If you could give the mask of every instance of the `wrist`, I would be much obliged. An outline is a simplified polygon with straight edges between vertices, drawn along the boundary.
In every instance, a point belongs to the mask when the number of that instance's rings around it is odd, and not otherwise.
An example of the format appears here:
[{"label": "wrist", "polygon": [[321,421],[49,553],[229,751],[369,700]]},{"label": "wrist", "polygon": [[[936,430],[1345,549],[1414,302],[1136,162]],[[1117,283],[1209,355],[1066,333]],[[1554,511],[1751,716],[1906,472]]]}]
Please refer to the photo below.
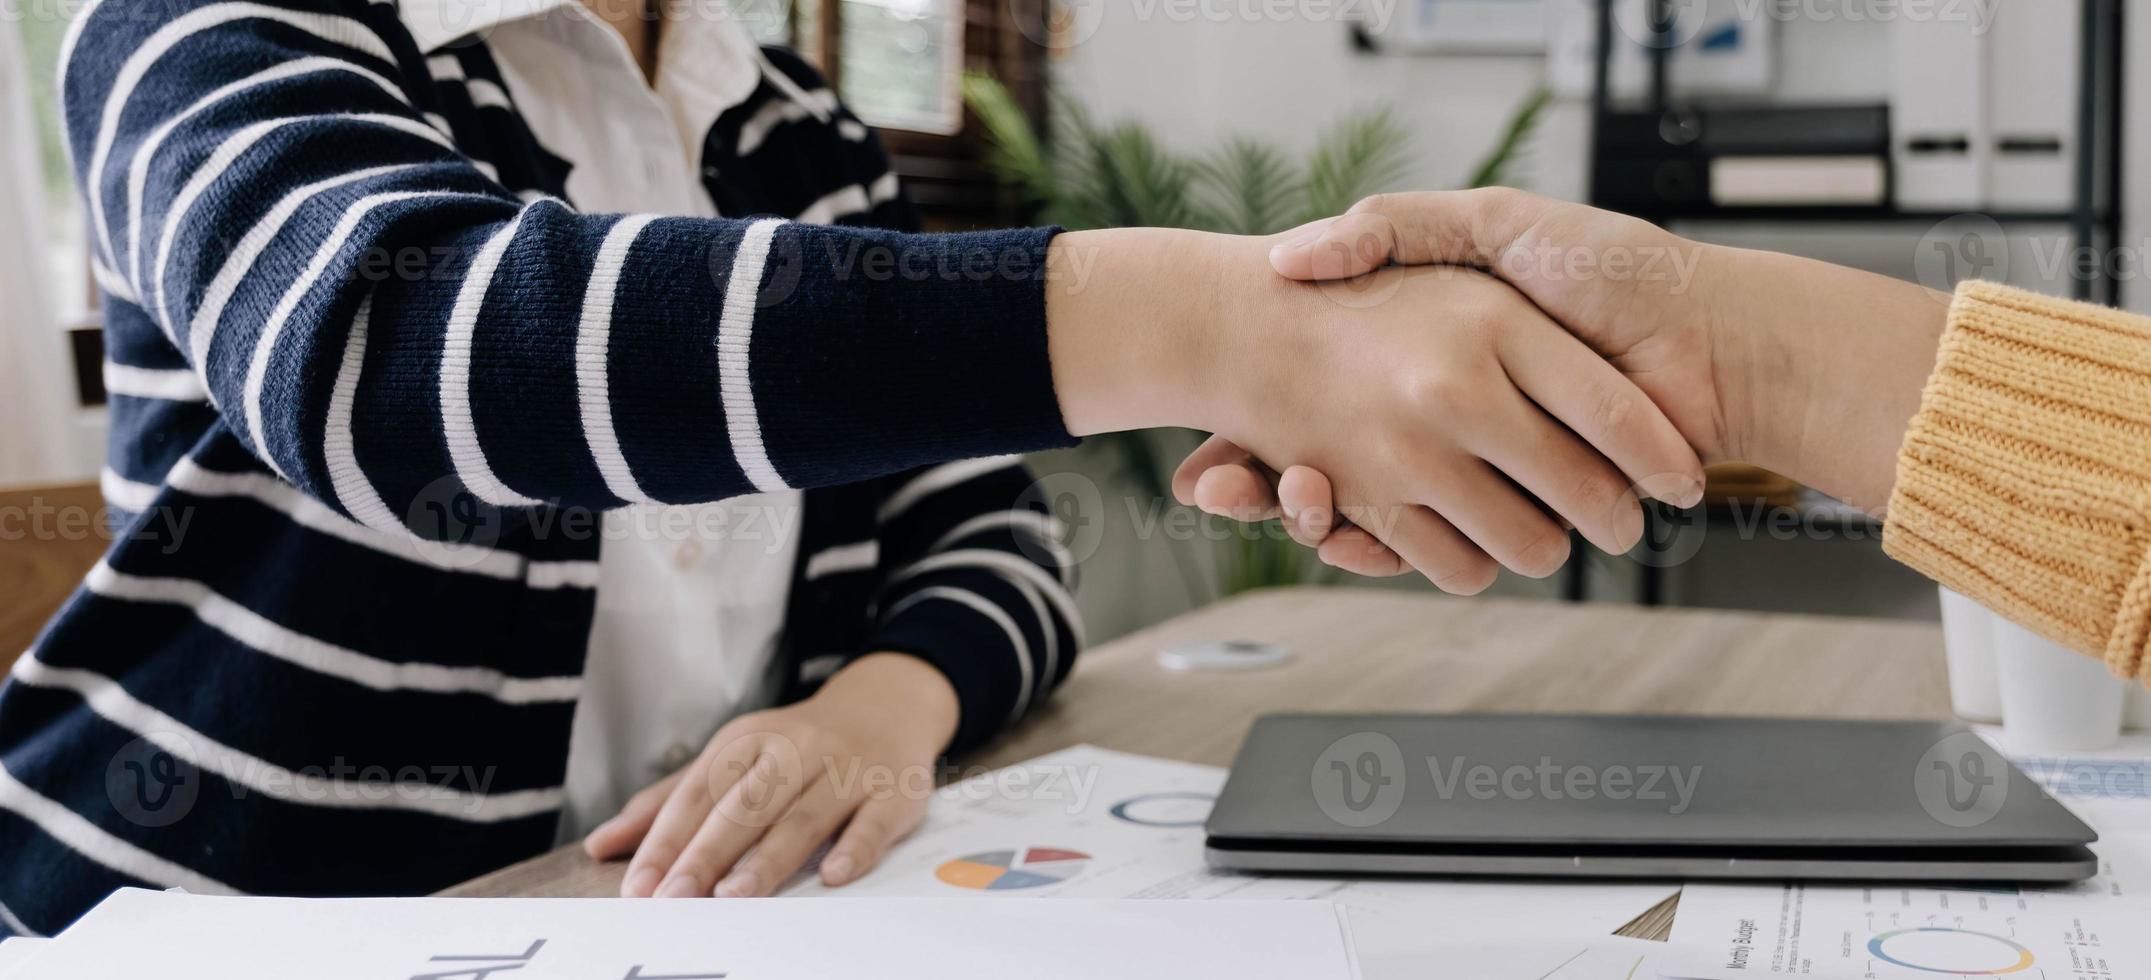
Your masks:
[{"label": "wrist", "polygon": [[1178,426],[1211,430],[1243,385],[1233,358],[1244,356],[1249,344],[1233,332],[1249,291],[1270,280],[1266,240],[1171,229],[1112,229],[1061,234],[1049,252],[1047,286],[1048,343],[1054,381],[1067,429],[1077,436],[1150,427]]},{"label": "wrist", "polygon": [[1912,283],[1812,260],[1774,253],[1727,249],[1722,281],[1728,287],[1713,305],[1713,348],[1727,433],[1725,458],[1752,462],[1875,513],[1886,503],[1905,431],[1918,408],[1946,318],[1950,296]]},{"label": "wrist", "polygon": [[831,676],[813,698],[824,705],[834,705],[849,718],[863,720],[915,754],[937,754],[953,739],[960,719],[960,702],[951,681],[937,668],[923,659],[897,652],[879,652],[858,658]]}]

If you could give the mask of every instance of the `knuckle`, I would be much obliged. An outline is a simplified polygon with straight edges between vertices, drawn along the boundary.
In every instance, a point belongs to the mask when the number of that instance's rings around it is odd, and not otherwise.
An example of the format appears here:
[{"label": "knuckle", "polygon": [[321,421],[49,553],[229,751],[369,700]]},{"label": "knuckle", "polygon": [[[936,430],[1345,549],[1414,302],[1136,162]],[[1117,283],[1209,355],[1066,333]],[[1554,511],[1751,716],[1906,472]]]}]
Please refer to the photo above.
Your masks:
[{"label": "knuckle", "polygon": [[1347,210],[1346,214],[1364,214],[1368,213],[1385,214],[1395,208],[1403,194],[1395,192],[1385,192],[1368,195],[1362,198]]},{"label": "knuckle", "polygon": [[1477,384],[1470,379],[1455,373],[1432,371],[1415,374],[1406,383],[1405,402],[1421,421],[1448,419],[1466,415],[1475,410],[1481,400]]},{"label": "knuckle", "polygon": [[1561,568],[1569,558],[1571,545],[1567,534],[1555,532],[1536,535],[1522,546],[1516,554],[1516,571],[1534,578],[1544,578],[1553,574]]},{"label": "knuckle", "polygon": [[1591,419],[1598,432],[1610,437],[1625,435],[1643,418],[1635,393],[1609,387],[1598,394],[1593,407]]},{"label": "knuckle", "polygon": [[1579,517],[1616,517],[1627,503],[1627,490],[1624,484],[1601,472],[1592,472],[1579,477],[1571,492],[1571,499]]}]

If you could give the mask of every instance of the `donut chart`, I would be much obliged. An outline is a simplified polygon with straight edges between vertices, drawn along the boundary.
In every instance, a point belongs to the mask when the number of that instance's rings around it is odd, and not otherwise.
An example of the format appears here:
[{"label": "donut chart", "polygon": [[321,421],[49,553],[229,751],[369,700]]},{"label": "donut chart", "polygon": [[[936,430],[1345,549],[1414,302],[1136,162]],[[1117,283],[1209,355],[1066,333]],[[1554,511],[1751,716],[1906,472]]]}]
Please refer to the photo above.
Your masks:
[{"label": "donut chart", "polygon": [[1077,877],[1087,868],[1091,855],[1063,848],[1030,847],[1028,848],[980,852],[945,862],[936,869],[935,875],[942,883],[970,890],[1001,891],[1034,888],[1054,884]]},{"label": "donut chart", "polygon": [[2030,950],[2013,940],[1983,932],[1943,927],[1918,927],[1877,934],[1868,945],[1870,954],[1889,964],[1923,972],[1961,976],[2000,976],[2018,973],[2033,967],[2034,957]]},{"label": "donut chart", "polygon": [[1123,800],[1110,807],[1109,814],[1120,821],[1141,826],[1164,828],[1198,827],[1204,824],[1216,800],[1214,794],[1178,791],[1169,791],[1144,794]]}]

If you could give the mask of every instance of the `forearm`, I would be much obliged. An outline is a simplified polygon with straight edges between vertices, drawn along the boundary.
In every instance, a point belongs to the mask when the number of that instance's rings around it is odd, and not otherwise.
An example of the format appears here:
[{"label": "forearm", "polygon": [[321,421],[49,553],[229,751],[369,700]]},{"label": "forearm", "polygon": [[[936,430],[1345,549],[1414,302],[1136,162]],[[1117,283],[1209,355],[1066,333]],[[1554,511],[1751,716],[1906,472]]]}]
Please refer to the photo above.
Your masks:
[{"label": "forearm", "polygon": [[1728,440],[1723,455],[1772,469],[1870,511],[1880,511],[1889,499],[1899,451],[1932,369],[1949,302],[1948,295],[1891,278],[1784,254],[1741,250],[1715,250],[1707,259],[1718,287],[1710,297],[1714,353]]}]

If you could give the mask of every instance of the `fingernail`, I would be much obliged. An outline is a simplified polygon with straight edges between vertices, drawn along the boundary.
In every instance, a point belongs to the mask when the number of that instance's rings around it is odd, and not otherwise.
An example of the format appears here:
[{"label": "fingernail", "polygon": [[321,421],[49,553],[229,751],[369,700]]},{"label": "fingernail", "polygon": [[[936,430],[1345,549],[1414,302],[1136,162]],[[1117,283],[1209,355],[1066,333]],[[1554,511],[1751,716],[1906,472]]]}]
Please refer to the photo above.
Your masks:
[{"label": "fingernail", "polygon": [[701,888],[691,876],[683,875],[677,875],[666,881],[657,896],[663,898],[680,898],[695,897],[702,894]]},{"label": "fingernail", "polygon": [[661,878],[661,871],[653,867],[645,867],[631,871],[624,881],[621,890],[622,897],[643,897],[651,895]]},{"label": "fingernail", "polygon": [[838,885],[849,882],[855,872],[855,861],[849,853],[839,852],[828,857],[821,864],[822,875],[827,884]]},{"label": "fingernail", "polygon": [[1680,505],[1685,508],[1694,507],[1702,503],[1705,493],[1705,483],[1701,480],[1691,480],[1687,491],[1683,493]]},{"label": "fingernail", "polygon": [[715,897],[726,898],[748,897],[758,892],[758,880],[752,872],[740,871],[725,878],[715,889]]}]

